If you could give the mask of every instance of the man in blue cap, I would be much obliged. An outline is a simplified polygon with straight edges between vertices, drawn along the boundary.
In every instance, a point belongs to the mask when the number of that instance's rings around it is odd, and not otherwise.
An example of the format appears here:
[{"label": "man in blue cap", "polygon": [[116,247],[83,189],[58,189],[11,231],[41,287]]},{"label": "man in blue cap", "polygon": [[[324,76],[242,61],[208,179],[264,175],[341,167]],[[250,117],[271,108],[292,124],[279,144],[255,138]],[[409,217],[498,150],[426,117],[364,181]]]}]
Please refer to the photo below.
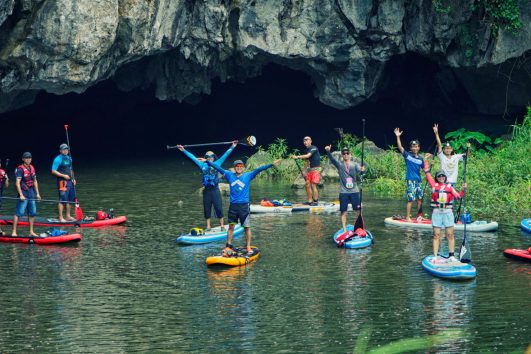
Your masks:
[{"label": "man in blue cap", "polygon": [[[69,152],[69,146],[64,143],[59,146],[60,154],[54,159],[51,170],[52,174],[57,177],[57,185],[60,201],[58,204],[59,222],[69,222],[77,220],[71,216],[71,204],[68,202],[75,202],[75,188],[76,182],[73,177],[72,162]],[[63,218],[63,210],[66,209],[66,218]]]},{"label": "man in blue cap", "polygon": [[35,201],[41,199],[39,191],[35,168],[31,165],[32,159],[31,153],[25,152],[22,156],[23,164],[19,165],[15,170],[16,184],[16,188],[19,195],[19,199],[16,206],[16,213],[14,217],[13,224],[12,236],[17,236],[17,227],[19,218],[25,215],[27,211],[29,222],[29,236],[38,236],[33,229],[34,220],[36,215],[36,205]]},{"label": "man in blue cap", "polygon": [[270,164],[262,166],[252,171],[244,173],[245,166],[242,160],[238,160],[234,161],[233,165],[235,172],[225,170],[216,164],[207,160],[207,164],[222,173],[229,183],[230,187],[230,204],[228,214],[229,227],[226,246],[223,251],[224,255],[228,255],[233,250],[232,241],[235,225],[239,222],[245,230],[247,256],[251,256],[253,253],[251,246],[250,209],[249,205],[250,201],[250,182],[261,172],[273,166],[276,166],[282,161],[279,159]]}]

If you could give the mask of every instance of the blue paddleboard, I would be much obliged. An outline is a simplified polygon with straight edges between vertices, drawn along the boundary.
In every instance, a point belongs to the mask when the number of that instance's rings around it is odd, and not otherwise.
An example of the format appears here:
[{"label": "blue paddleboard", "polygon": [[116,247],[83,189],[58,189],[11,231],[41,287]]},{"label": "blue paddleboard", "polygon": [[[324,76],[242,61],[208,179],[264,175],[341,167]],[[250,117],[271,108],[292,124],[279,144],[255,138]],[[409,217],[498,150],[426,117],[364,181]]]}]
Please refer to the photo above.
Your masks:
[{"label": "blue paddleboard", "polygon": [[[227,237],[227,230],[221,230],[221,227],[214,227],[210,231],[206,231],[204,235],[192,235],[189,233],[180,235],[175,241],[179,244],[187,245],[202,244],[219,241],[225,241]],[[242,235],[244,232],[244,228],[239,224],[235,226],[233,237],[235,238]]]},{"label": "blue paddleboard", "polygon": [[464,280],[471,279],[475,278],[477,273],[476,269],[472,264],[468,263],[463,263],[459,261],[447,261],[443,263],[433,263],[434,255],[429,255],[422,260],[422,267],[429,273],[433,275],[444,279],[459,280]]},{"label": "blue paddleboard", "polygon": [[[364,230],[368,233],[366,237],[360,237],[356,236],[343,243],[343,248],[349,248],[353,249],[358,248],[364,248],[370,246],[373,242],[373,237],[369,230]],[[336,244],[338,244],[337,238],[343,233],[343,229],[341,228],[333,235],[333,239]],[[350,224],[346,226],[347,231],[354,231],[354,226]]]},{"label": "blue paddleboard", "polygon": [[526,218],[528,219],[523,219],[521,222],[521,226],[522,230],[527,231],[525,232],[531,233],[531,218]]}]

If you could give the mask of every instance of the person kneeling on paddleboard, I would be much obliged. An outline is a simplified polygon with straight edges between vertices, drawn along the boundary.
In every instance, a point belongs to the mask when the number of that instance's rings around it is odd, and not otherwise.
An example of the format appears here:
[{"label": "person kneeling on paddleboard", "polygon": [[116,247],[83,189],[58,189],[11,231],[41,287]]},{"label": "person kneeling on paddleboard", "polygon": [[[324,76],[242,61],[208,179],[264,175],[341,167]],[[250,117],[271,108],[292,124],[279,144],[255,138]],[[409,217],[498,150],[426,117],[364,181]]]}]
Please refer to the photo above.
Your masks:
[{"label": "person kneeling on paddleboard", "polygon": [[364,171],[366,167],[359,164],[353,159],[348,148],[344,147],[341,151],[342,159],[340,163],[331,153],[331,144],[325,147],[326,153],[330,161],[336,168],[339,174],[340,186],[339,199],[340,203],[341,221],[344,232],[347,232],[346,225],[348,204],[350,203],[356,212],[356,219],[359,215],[360,206],[360,198],[356,175]]},{"label": "person kneeling on paddleboard", "polygon": [[429,171],[428,158],[432,156],[428,152],[424,158],[424,169],[428,183],[432,189],[432,194],[430,200],[430,205],[432,209],[432,224],[434,236],[433,239],[433,248],[434,258],[433,262],[446,263],[446,259],[438,257],[439,245],[440,243],[441,229],[445,227],[445,235],[448,241],[449,256],[448,261],[458,261],[454,256],[455,247],[454,230],[453,200],[462,198],[467,183],[463,184],[463,189],[460,195],[447,180],[447,176],[445,172],[441,171],[436,172],[434,180]]},{"label": "person kneeling on paddleboard", "polygon": [[224,224],[222,204],[221,194],[219,188],[219,173],[212,167],[211,167],[206,163],[209,162],[217,166],[221,166],[237,145],[238,141],[237,140],[232,142],[231,146],[220,158],[216,160],[216,155],[211,151],[207,151],[204,156],[204,158],[198,158],[189,152],[181,145],[177,145],[177,148],[193,161],[203,172],[203,199],[204,217],[206,221],[206,231],[211,230],[211,213],[213,207],[215,217],[219,219],[220,225],[223,230]]},{"label": "person kneeling on paddleboard", "polygon": [[233,250],[232,241],[235,225],[239,222],[245,229],[246,244],[247,256],[251,256],[253,253],[251,246],[250,210],[249,204],[250,182],[261,172],[273,166],[277,166],[281,160],[279,159],[270,164],[262,166],[252,171],[244,173],[245,166],[242,160],[238,160],[234,161],[233,165],[235,172],[225,170],[218,165],[207,160],[207,164],[223,174],[229,183],[230,187],[230,204],[228,213],[229,227],[226,246],[223,252],[223,256],[230,256]]}]

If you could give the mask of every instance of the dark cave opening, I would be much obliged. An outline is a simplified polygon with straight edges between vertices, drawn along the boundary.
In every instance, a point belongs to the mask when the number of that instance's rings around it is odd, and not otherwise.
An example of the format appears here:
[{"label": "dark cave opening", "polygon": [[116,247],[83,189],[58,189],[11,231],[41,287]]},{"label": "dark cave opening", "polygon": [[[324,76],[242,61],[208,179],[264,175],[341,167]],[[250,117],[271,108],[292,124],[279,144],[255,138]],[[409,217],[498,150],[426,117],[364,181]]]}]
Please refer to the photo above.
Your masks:
[{"label": "dark cave opening", "polygon": [[230,81],[224,83],[213,82],[211,95],[204,95],[197,105],[156,100],[153,91],[136,89],[129,92],[119,91],[112,79],[99,83],[82,94],[70,94],[59,96],[40,92],[34,105],[0,115],[2,126],[2,139],[0,157],[17,157],[24,151],[42,152],[46,156],[55,154],[58,145],[65,140],[63,124],[69,124],[73,152],[84,157],[112,158],[116,156],[154,156],[164,154],[166,144],[226,141],[252,134],[256,136],[260,145],[267,145],[277,137],[287,138],[292,148],[302,148],[302,136],[311,135],[316,145],[322,147],[338,138],[334,128],[341,127],[347,132],[361,136],[361,118],[367,119],[366,136],[382,147],[396,143],[392,128],[399,127],[404,129],[404,140],[420,139],[426,149],[433,144],[432,123],[439,122],[443,133],[463,127],[494,135],[505,134],[509,123],[498,116],[488,116],[479,114],[463,88],[448,78],[451,72],[418,55],[404,55],[390,62],[386,69],[384,82],[377,94],[369,100],[353,108],[340,110],[322,104],[313,95],[314,88],[309,75],[273,64],[264,67],[261,75],[241,83]]}]

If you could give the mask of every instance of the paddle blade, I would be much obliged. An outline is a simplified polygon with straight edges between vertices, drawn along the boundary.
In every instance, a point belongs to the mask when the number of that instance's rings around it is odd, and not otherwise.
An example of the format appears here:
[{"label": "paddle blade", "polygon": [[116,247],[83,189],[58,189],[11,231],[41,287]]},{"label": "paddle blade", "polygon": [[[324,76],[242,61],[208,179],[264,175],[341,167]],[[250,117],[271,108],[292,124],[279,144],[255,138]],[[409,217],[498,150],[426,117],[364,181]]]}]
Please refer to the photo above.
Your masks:
[{"label": "paddle blade", "polygon": [[65,130],[68,130],[69,125],[65,124],[64,126]]},{"label": "paddle blade", "polygon": [[255,137],[256,136],[249,136],[245,138],[239,140],[239,143],[243,145],[251,146],[251,147],[256,145],[257,141]]},{"label": "paddle blade", "polygon": [[365,229],[364,224],[364,220],[361,211],[357,218],[354,225],[354,229],[357,230],[358,228]]},{"label": "paddle blade", "polygon": [[471,252],[467,237],[465,234],[459,253],[460,257],[460,261],[464,263],[470,263],[471,261]]}]

